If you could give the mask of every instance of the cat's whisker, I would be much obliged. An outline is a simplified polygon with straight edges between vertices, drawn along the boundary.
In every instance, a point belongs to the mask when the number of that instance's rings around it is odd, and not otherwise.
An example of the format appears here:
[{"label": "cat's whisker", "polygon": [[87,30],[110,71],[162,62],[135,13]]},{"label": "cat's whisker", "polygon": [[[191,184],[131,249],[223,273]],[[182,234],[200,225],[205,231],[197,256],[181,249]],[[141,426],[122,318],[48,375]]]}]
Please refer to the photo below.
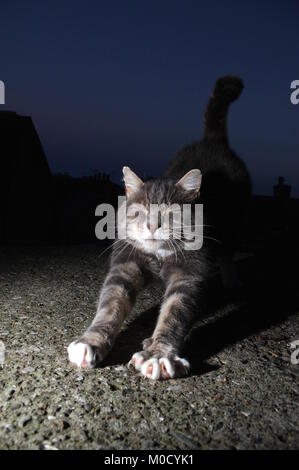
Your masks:
[{"label": "cat's whisker", "polygon": [[132,254],[134,254],[134,253],[136,249],[136,245],[135,241],[132,245],[132,249],[128,256],[127,260],[128,262]]},{"label": "cat's whisker", "polygon": [[[223,243],[223,242],[217,239],[203,234],[203,236],[202,234],[203,238],[213,240],[221,244]],[[180,232],[175,233],[178,235],[180,235]]]},{"label": "cat's whisker", "polygon": [[177,252],[173,243],[172,240],[168,239],[170,240],[168,240],[171,245],[171,247],[174,252],[176,259],[176,263],[178,262],[177,253]]},{"label": "cat's whisker", "polygon": [[182,225],[183,230],[185,228],[191,228],[206,227],[212,227],[211,225],[199,224],[192,224],[188,225]]},{"label": "cat's whisker", "polygon": [[104,254],[111,249],[114,248],[114,247],[116,244],[121,242],[122,241],[124,240],[117,240],[115,241],[108,246],[105,250],[100,253],[99,258],[100,259],[103,255]]},{"label": "cat's whisker", "polygon": [[204,236],[202,237],[208,239],[218,242],[219,244],[223,244],[223,242],[217,239],[212,237],[202,235]]},{"label": "cat's whisker", "polygon": [[124,246],[120,247],[117,253],[117,256],[120,256],[132,243],[125,240],[124,242]]},{"label": "cat's whisker", "polygon": [[181,253],[184,260],[185,262],[186,258],[185,256],[182,248],[177,240],[173,240],[174,245],[178,247],[180,251],[180,253]]}]

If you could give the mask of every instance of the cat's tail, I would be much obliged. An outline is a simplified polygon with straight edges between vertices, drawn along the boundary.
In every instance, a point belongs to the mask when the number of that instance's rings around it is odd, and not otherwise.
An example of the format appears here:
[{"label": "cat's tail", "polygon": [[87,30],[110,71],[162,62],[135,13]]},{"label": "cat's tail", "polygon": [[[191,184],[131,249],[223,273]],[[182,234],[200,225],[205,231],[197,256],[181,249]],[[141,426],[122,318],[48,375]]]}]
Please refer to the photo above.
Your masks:
[{"label": "cat's tail", "polygon": [[214,89],[207,106],[205,114],[204,130],[203,137],[206,138],[218,138],[227,139],[227,116],[229,105],[239,97],[243,89],[243,83],[240,78],[233,76],[227,76],[217,79]]}]

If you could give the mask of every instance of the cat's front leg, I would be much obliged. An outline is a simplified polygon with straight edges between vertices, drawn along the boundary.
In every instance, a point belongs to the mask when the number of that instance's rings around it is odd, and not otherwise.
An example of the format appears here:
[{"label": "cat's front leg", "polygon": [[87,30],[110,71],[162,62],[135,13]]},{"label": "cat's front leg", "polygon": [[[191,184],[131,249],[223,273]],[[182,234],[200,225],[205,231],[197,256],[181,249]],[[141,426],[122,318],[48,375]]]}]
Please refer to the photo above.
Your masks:
[{"label": "cat's front leg", "polygon": [[152,337],[144,342],[144,350],[134,354],[130,362],[133,366],[145,376],[154,380],[175,378],[185,376],[190,372],[190,365],[188,361],[180,356],[185,337],[192,325],[197,308],[196,304],[199,288],[197,279],[193,276],[189,275],[174,267],[173,271],[169,276],[165,294],[157,324]]},{"label": "cat's front leg", "polygon": [[96,316],[89,327],[79,340],[72,342],[68,348],[69,361],[80,367],[95,367],[109,353],[120,330],[122,323],[130,311],[134,303],[137,294],[143,283],[142,271],[134,261],[120,263],[112,266],[107,276],[101,292]]}]

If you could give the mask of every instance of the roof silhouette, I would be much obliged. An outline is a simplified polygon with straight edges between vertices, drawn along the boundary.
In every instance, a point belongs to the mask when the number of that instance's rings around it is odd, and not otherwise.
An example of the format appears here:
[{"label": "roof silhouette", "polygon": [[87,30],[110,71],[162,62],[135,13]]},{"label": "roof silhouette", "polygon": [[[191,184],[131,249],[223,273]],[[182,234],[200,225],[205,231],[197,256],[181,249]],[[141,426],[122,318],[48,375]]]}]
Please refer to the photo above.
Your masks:
[{"label": "roof silhouette", "polygon": [[36,241],[41,242],[46,241],[49,235],[49,211],[51,207],[51,172],[39,138],[31,118],[27,116],[20,116],[16,112],[0,111],[0,149],[1,163],[0,186],[0,242],[32,243]]}]

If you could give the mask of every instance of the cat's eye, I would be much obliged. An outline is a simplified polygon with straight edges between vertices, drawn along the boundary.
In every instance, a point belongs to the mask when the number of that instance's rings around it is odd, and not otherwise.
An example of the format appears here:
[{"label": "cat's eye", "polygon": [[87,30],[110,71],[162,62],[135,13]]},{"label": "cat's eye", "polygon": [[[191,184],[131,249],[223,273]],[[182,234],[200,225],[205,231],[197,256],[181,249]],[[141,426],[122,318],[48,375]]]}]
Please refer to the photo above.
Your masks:
[{"label": "cat's eye", "polygon": [[128,206],[126,217],[127,215],[127,220],[132,221],[136,221],[138,220],[142,224],[145,219],[146,215],[146,211],[143,205],[141,204],[136,204],[129,207]]},{"label": "cat's eye", "polygon": [[138,215],[138,213],[133,213],[135,214],[131,213],[133,214],[127,214],[127,219],[132,220],[136,219]]},{"label": "cat's eye", "polygon": [[146,216],[147,215],[143,212],[145,211],[132,211],[128,213],[127,214],[127,219],[130,220],[137,220],[137,219],[141,222],[145,220]]}]

